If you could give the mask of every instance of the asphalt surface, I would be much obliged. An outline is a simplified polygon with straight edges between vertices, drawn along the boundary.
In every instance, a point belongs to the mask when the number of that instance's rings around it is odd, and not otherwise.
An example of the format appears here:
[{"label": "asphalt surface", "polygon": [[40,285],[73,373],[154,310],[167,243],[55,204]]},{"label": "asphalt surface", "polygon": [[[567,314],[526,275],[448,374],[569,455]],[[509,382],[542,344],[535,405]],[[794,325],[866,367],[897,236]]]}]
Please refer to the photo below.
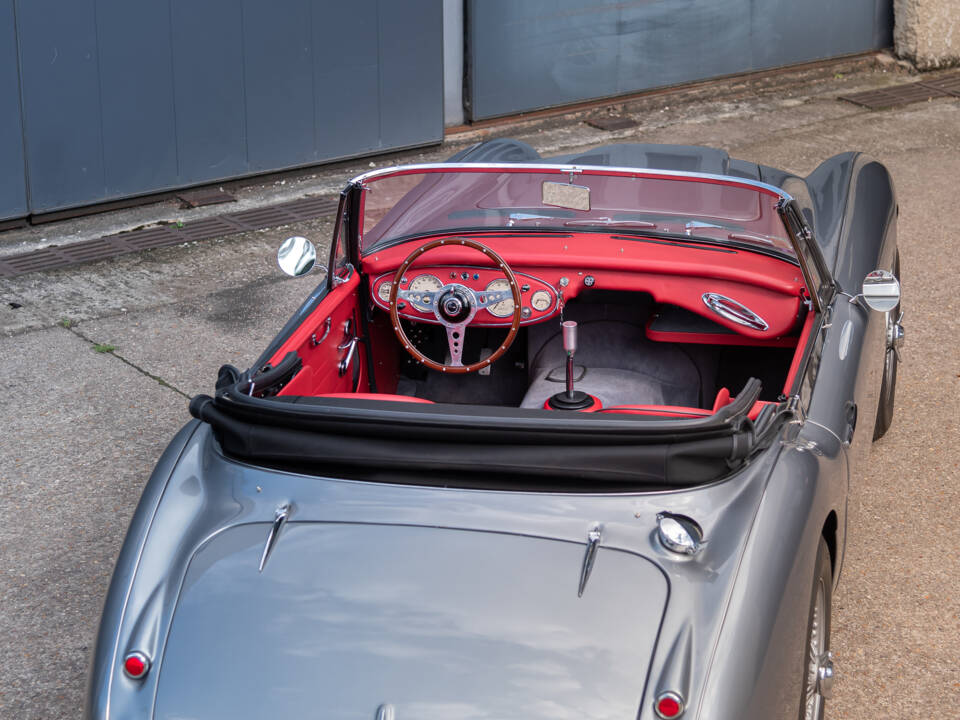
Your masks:
[{"label": "asphalt surface", "polygon": [[[247,367],[320,278],[286,279],[274,266],[275,247],[294,232],[323,241],[330,233],[329,219],[302,227],[277,228],[142,253],[105,262],[0,281],[0,387],[4,394],[0,457],[0,719],[78,718],[85,688],[87,659],[113,563],[143,484],[166,443],[188,418],[187,397],[210,390],[222,362]],[[960,716],[960,305],[957,184],[960,177],[960,100],[945,99],[883,111],[869,111],[834,99],[842,93],[911,79],[861,67],[845,72],[810,73],[651,98],[612,108],[611,113],[636,119],[638,126],[609,134],[582,124],[583,114],[497,127],[458,137],[456,145],[393,156],[409,162],[442,158],[483,135],[519,136],[548,155],[618,141],[700,144],[724,148],[733,156],[806,174],[827,156],[853,149],[869,153],[892,168],[901,207],[899,230],[907,340],[900,369],[894,425],[853,474],[846,562],[834,605],[833,645],[840,675],[827,717],[861,719]],[[370,164],[366,160],[347,163],[292,181],[298,192],[330,190]]]}]

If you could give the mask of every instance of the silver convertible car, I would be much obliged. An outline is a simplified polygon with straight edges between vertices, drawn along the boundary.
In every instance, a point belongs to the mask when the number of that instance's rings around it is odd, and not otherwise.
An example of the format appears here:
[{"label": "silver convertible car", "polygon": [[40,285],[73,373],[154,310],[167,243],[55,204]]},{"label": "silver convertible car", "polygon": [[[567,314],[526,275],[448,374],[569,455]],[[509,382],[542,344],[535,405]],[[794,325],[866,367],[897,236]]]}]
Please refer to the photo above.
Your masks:
[{"label": "silver convertible car", "polygon": [[[855,152],[829,158],[806,178],[695,146],[617,145],[545,160],[524,143],[498,139],[471,147],[444,163],[381,168],[350,180],[341,195],[326,274],[250,370],[222,367],[214,395],[193,398],[189,421],[158,461],[133,518],[108,593],[93,658],[85,714],[87,720],[309,718],[329,720],[600,720],[821,718],[835,678],[830,646],[831,600],[845,557],[848,486],[870,443],[890,428],[901,338],[896,194],[885,166]],[[300,278],[319,265],[313,242],[292,237],[279,248],[280,266]]]}]

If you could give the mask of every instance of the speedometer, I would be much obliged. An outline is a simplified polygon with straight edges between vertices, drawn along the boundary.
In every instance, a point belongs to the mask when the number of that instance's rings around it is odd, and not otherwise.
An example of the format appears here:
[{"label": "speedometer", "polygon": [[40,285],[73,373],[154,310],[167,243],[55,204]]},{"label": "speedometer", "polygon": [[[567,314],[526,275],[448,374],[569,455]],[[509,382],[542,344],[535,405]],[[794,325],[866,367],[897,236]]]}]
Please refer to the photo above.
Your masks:
[{"label": "speedometer", "polygon": [[414,307],[422,312],[432,312],[436,299],[436,292],[442,288],[443,284],[438,278],[432,275],[422,274],[417,276],[410,282],[408,299]]},{"label": "speedometer", "polygon": [[[487,311],[496,317],[501,318],[509,317],[514,313],[515,307],[512,297],[487,307]],[[509,282],[505,277],[491,282],[486,286],[486,292],[511,292],[511,287]]]}]

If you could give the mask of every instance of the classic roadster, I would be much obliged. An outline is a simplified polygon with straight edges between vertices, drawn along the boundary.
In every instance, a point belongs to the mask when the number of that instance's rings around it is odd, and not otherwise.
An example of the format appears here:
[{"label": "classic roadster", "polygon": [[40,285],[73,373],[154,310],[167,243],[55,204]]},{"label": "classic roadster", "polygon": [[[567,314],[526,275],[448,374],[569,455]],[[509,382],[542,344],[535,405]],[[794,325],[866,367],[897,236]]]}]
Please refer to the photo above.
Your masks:
[{"label": "classic roadster", "polygon": [[[547,161],[522,142],[499,140],[476,145],[444,163],[391,167],[356,176],[341,193],[327,274],[251,369],[221,368],[214,397],[194,397],[191,420],[173,440],[147,484],[119,557],[102,616],[85,710],[87,719],[296,718],[411,720],[660,719],[747,720],[821,717],[835,677],[830,645],[831,595],[843,567],[849,478],[869,443],[891,427],[901,326],[895,190],[884,166],[856,152],[830,158],[806,178],[694,146],[616,145]],[[302,277],[318,264],[313,243],[292,237],[279,248],[280,267]]]}]

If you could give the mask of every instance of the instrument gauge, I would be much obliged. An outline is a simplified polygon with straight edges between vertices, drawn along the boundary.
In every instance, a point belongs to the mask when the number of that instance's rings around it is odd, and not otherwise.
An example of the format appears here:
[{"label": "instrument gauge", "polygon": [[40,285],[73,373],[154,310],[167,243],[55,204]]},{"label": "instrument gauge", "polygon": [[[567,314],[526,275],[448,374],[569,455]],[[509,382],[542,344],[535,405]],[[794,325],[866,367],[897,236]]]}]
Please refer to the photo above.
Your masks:
[{"label": "instrument gauge", "polygon": [[[496,317],[501,318],[509,317],[514,314],[515,306],[512,297],[487,307],[488,312]],[[505,291],[510,294],[511,289],[509,281],[505,278],[501,278],[492,281],[485,288],[486,292],[501,292]]]},{"label": "instrument gauge", "polygon": [[552,303],[552,299],[549,293],[544,290],[537,290],[532,296],[530,301],[533,308],[538,312],[542,312],[548,309]]},{"label": "instrument gauge", "polygon": [[392,283],[388,281],[380,284],[378,291],[378,296],[384,303],[389,303],[390,292],[392,287]]},{"label": "instrument gauge", "polygon": [[443,283],[435,276],[427,274],[422,274],[413,278],[409,285],[409,294],[408,299],[413,306],[418,310],[422,312],[432,312],[436,298],[436,293],[443,287]]}]

